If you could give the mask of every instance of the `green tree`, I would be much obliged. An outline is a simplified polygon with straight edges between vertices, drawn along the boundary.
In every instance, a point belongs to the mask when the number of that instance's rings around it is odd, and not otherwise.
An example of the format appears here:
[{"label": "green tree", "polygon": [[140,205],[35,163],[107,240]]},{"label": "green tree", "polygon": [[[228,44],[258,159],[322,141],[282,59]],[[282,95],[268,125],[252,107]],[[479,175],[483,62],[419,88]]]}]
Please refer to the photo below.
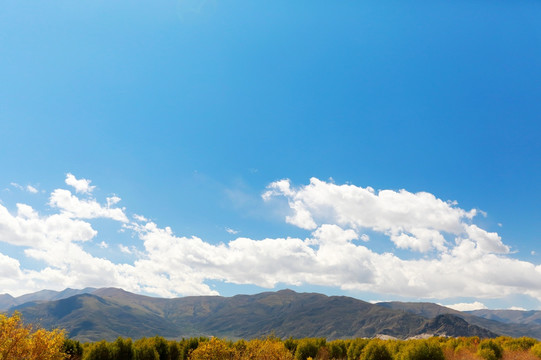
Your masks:
[{"label": "green tree", "polygon": [[479,345],[478,353],[477,354],[481,357],[486,360],[501,360],[503,356],[503,350],[502,346],[495,341],[491,339],[489,340],[483,340]]},{"label": "green tree", "polygon": [[88,350],[84,355],[84,360],[115,360],[112,348],[109,343],[104,340],[93,344],[92,344]]},{"label": "green tree", "polygon": [[82,358],[83,352],[83,348],[80,342],[75,340],[65,338],[62,348],[62,352],[66,354],[66,359],[69,360],[79,360]]},{"label": "green tree", "polygon": [[392,356],[385,344],[382,340],[375,339],[370,341],[364,348],[360,356],[360,360],[392,360]]},{"label": "green tree", "polygon": [[168,343],[170,360],[178,360],[181,358],[181,354],[179,345],[178,343],[174,341],[171,341]]},{"label": "green tree", "polygon": [[298,342],[295,353],[295,360],[306,360],[308,357],[315,358],[318,352],[319,348],[318,344],[316,339],[306,338],[308,339],[302,339]]},{"label": "green tree", "polygon": [[154,346],[159,355],[159,359],[162,360],[170,360],[169,346],[167,340],[166,341],[163,337],[157,336],[153,338]]},{"label": "green tree", "polygon": [[200,337],[198,338],[194,338],[184,339],[180,342],[179,346],[181,349],[181,355],[180,360],[186,360],[190,357],[189,356],[199,345],[201,343],[209,340],[210,339],[204,337]]},{"label": "green tree", "polygon": [[329,353],[330,358],[338,360],[345,359],[347,358],[347,343],[343,340],[335,340],[333,341],[328,343],[328,347]]},{"label": "green tree", "polygon": [[136,348],[135,353],[135,360],[159,360],[159,355],[152,343],[148,342],[143,342]]},{"label": "green tree", "polygon": [[284,341],[284,345],[288,350],[291,354],[295,354],[298,343],[298,340],[294,339],[290,337]]},{"label": "green tree", "polygon": [[436,341],[430,339],[428,340],[412,340],[408,341],[406,345],[401,348],[398,354],[398,360],[444,360],[444,355],[440,344]]},{"label": "green tree", "polygon": [[112,345],[113,354],[115,360],[135,360],[135,350],[133,346],[132,340],[130,338],[126,339],[119,337]]},{"label": "green tree", "polygon": [[369,340],[367,339],[359,339],[359,338],[351,341],[348,348],[347,353],[347,359],[350,360],[358,360],[365,346],[368,344]]}]

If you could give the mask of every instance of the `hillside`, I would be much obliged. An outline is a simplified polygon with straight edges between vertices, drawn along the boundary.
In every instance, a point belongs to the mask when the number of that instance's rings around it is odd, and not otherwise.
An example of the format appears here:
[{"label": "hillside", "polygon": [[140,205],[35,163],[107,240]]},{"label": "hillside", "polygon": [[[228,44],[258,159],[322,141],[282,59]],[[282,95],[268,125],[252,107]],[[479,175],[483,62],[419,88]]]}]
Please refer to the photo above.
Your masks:
[{"label": "hillside", "polygon": [[450,314],[462,318],[470,324],[475,325],[495,333],[515,337],[521,337],[523,336],[541,339],[541,325],[538,321],[541,312],[531,311],[505,310],[480,310],[465,312],[461,312],[456,310],[432,303],[396,302],[383,302],[377,304],[390,309],[404,311],[429,318],[433,318],[445,314]]},{"label": "hillside", "polygon": [[408,312],[392,309],[344,296],[329,296],[313,293],[298,293],[288,290],[250,295],[239,295],[231,297],[207,296],[197,296],[169,299],[164,299],[138,295],[118,289],[107,288],[95,290],[90,294],[81,294],[59,300],[27,303],[14,308],[21,312],[25,320],[50,328],[60,327],[66,329],[70,337],[85,341],[94,341],[102,339],[112,340],[119,336],[136,338],[159,335],[169,338],[177,338],[197,336],[213,336],[249,339],[273,334],[279,337],[324,337],[328,339],[362,337],[385,335],[401,338],[406,338],[426,333],[440,335],[493,337],[495,334],[451,315],[435,319],[431,319]]}]

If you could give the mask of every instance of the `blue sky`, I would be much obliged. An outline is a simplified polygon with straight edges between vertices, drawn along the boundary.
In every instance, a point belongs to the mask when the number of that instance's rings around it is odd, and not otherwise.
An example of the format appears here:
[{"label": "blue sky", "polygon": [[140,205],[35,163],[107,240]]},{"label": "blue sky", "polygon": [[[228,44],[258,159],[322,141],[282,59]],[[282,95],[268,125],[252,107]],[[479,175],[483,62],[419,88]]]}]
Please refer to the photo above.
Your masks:
[{"label": "blue sky", "polygon": [[479,302],[488,307],[541,309],[541,218],[540,165],[541,4],[534,1],[502,1],[324,2],[154,1],[140,4],[127,1],[44,1],[29,3],[7,0],[0,7],[0,291],[16,295],[45,288],[119,286],[135,292],[163,296],[216,293],[226,296],[287,288],[353,296],[366,300],[428,300],[448,304]]}]

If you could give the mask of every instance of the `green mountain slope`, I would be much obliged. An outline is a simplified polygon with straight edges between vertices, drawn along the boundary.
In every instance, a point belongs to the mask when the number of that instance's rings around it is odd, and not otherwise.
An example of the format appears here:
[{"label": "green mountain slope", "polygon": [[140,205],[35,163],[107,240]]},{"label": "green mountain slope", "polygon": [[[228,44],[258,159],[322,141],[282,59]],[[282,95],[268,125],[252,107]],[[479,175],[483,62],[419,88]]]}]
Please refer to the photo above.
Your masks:
[{"label": "green mountain slope", "polygon": [[97,289],[91,294],[83,294],[56,301],[27,303],[16,308],[22,313],[25,321],[39,324],[47,328],[64,328],[72,338],[84,341],[113,340],[119,336],[136,338],[158,335],[173,339],[196,336],[213,336],[248,339],[273,334],[280,337],[324,337],[328,339],[360,337],[372,337],[378,335],[387,335],[400,338],[406,338],[425,333],[441,335],[493,337],[494,334],[450,315],[433,320],[405,311],[391,309],[344,296],[329,296],[312,293],[298,293],[288,290],[250,295],[241,295],[230,297],[206,296],[163,299],[133,294],[119,289]]}]

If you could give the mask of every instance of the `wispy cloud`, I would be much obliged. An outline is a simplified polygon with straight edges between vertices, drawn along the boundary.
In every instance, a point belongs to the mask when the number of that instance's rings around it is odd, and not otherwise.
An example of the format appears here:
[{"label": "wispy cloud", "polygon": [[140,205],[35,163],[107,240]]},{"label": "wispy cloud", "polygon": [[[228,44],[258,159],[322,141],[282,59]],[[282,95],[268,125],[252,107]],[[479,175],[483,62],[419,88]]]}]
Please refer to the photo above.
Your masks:
[{"label": "wispy cloud", "polygon": [[11,182],[10,185],[21,191],[26,191],[34,194],[39,192],[38,189],[31,185],[23,186],[17,183],[13,182]]},{"label": "wispy cloud", "polygon": [[232,234],[238,234],[239,232],[239,231],[226,227],[225,229],[227,233]]}]

